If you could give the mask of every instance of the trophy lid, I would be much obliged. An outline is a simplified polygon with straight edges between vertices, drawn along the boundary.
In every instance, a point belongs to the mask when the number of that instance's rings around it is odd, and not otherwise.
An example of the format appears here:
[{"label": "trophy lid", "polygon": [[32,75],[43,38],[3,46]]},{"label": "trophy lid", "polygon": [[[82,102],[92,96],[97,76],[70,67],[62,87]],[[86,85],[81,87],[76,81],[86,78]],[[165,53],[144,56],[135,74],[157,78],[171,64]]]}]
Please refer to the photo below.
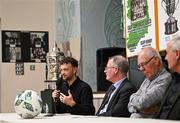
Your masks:
[{"label": "trophy lid", "polygon": [[54,46],[51,51],[47,53],[47,57],[64,57],[64,53],[60,51],[60,47],[59,49],[57,45],[55,42]]}]

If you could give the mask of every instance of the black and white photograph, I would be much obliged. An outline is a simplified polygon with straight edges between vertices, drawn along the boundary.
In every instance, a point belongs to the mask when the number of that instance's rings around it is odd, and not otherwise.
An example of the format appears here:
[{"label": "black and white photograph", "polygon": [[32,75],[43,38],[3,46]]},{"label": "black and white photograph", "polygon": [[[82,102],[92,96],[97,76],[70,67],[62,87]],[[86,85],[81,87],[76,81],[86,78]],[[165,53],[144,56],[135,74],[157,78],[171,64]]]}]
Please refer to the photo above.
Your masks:
[{"label": "black and white photograph", "polygon": [[15,62],[21,60],[21,46],[20,31],[2,31],[2,40],[3,38],[2,44],[3,48],[2,46],[2,57],[3,55],[2,61]]},{"label": "black and white photograph", "polygon": [[46,61],[46,55],[48,51],[48,32],[44,31],[26,31],[2,30],[2,61],[5,62],[44,62]]},{"label": "black and white photograph", "polygon": [[30,59],[31,61],[42,62],[46,60],[46,54],[48,50],[48,37],[47,32],[30,32],[30,40],[31,44],[30,51]]}]

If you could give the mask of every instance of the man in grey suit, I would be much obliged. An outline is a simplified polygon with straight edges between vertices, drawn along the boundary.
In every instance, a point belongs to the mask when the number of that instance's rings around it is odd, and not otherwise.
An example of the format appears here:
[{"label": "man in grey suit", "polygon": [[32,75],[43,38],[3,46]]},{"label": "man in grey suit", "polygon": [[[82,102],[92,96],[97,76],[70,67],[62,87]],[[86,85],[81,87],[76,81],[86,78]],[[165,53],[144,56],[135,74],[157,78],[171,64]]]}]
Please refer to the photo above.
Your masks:
[{"label": "man in grey suit", "polygon": [[107,65],[104,71],[106,75],[106,79],[113,83],[112,84],[107,91],[104,98],[102,103],[96,114],[98,116],[104,116],[121,117],[129,117],[130,115],[129,111],[128,113],[127,104],[128,104],[130,95],[136,91],[136,89],[130,82],[127,78],[127,73],[129,68],[129,64],[126,58],[120,55],[115,55],[117,56],[110,57],[108,61]]}]

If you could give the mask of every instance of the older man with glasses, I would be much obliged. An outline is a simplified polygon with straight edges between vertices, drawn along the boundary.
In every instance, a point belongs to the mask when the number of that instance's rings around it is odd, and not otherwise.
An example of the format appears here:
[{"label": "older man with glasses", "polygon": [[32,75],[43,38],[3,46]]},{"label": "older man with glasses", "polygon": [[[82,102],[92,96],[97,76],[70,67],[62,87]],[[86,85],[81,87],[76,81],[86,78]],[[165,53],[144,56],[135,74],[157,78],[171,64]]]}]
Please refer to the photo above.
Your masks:
[{"label": "older man with glasses", "polygon": [[166,89],[171,80],[171,74],[168,72],[166,70],[163,66],[162,60],[160,54],[153,48],[145,48],[139,53],[138,58],[138,69],[144,74],[146,78],[145,78],[137,92],[131,95],[128,105],[129,112],[131,112],[131,118],[142,118],[151,117],[156,113],[159,108],[161,102]]},{"label": "older man with glasses", "polygon": [[129,98],[132,93],[136,92],[136,89],[132,84],[127,78],[127,73],[129,69],[129,64],[126,58],[120,55],[116,55],[114,56],[109,58],[107,65],[104,71],[106,75],[106,79],[113,83],[112,84],[107,91],[100,107],[96,115],[99,116],[103,116],[122,117],[129,117],[130,115],[129,111],[128,113],[127,105],[129,101]]}]

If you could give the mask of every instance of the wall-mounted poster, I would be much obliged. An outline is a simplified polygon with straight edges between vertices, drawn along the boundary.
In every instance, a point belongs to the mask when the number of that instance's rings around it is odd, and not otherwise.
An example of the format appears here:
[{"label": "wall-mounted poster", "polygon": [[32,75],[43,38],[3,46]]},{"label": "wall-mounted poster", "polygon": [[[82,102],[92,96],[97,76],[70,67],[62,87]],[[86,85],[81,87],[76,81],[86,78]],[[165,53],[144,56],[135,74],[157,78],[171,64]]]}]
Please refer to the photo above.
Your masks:
[{"label": "wall-mounted poster", "polygon": [[179,0],[159,0],[158,3],[158,9],[159,17],[158,21],[159,33],[159,50],[165,50],[167,42],[169,42],[172,38],[174,35],[179,34],[180,34],[180,15],[179,17],[180,13],[180,5]]},{"label": "wall-mounted poster", "polygon": [[2,32],[2,39],[3,37],[2,42],[2,60],[5,61],[13,62],[21,60],[21,54],[22,54],[21,50],[21,46],[20,31],[4,31],[6,32]]},{"label": "wall-mounted poster", "polygon": [[2,30],[2,61],[5,62],[45,62],[46,60],[45,58],[48,51],[48,32],[44,31],[16,31],[6,30]]},{"label": "wall-mounted poster", "polygon": [[124,19],[125,25],[125,35],[127,52],[127,56],[130,57],[137,55],[142,48],[147,47],[152,47],[156,48],[156,41],[155,37],[156,33],[155,26],[154,5],[154,0],[124,0],[125,16],[125,21]]},{"label": "wall-mounted poster", "polygon": [[47,34],[46,32],[30,32],[31,45],[30,50],[30,55],[31,53],[30,58],[30,60],[33,61],[39,62],[47,60],[46,59],[46,54],[48,49],[47,44],[48,44],[47,40],[48,42],[47,37],[48,39]]}]

